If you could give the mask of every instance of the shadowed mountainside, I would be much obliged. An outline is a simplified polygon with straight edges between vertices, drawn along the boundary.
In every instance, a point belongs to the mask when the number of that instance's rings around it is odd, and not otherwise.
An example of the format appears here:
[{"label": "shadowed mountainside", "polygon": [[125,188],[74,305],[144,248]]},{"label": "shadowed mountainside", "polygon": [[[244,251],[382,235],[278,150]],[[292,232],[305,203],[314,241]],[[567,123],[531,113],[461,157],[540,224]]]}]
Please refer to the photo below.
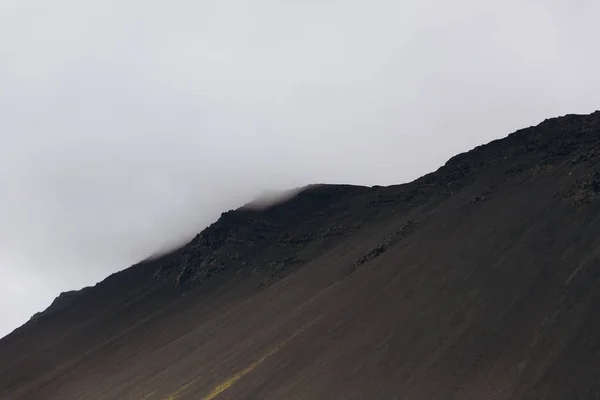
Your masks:
[{"label": "shadowed mountainside", "polygon": [[0,341],[0,398],[5,399],[342,399],[600,399],[600,213],[600,111],[590,115],[557,117],[452,158],[439,170],[408,184],[386,187],[361,187],[345,185],[312,185],[273,207],[245,207],[227,212],[182,248],[155,259],[144,261],[82,291],[63,293],[49,308]]}]

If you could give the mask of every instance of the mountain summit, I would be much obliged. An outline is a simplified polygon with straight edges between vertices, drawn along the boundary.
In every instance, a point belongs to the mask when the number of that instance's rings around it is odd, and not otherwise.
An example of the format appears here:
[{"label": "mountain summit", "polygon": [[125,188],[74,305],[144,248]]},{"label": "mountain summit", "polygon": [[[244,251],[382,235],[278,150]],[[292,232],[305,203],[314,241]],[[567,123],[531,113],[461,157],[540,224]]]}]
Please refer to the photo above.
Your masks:
[{"label": "mountain summit", "polygon": [[146,260],[81,291],[61,294],[49,308],[0,341],[0,398],[4,400],[197,399],[600,399],[600,111],[589,115],[569,115],[548,120],[452,158],[438,170],[411,183],[393,186],[312,185],[273,200],[262,200],[228,212],[183,247],[158,258]]}]

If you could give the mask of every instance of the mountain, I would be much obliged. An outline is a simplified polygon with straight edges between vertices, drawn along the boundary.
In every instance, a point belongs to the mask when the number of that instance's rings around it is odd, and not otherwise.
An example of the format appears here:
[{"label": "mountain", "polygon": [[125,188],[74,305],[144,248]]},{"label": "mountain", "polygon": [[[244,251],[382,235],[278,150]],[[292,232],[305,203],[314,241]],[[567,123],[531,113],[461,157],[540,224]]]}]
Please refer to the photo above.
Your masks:
[{"label": "mountain", "polygon": [[46,310],[0,341],[0,399],[145,399],[150,400],[247,399],[600,399],[600,154],[600,111],[589,115],[569,115],[548,120],[452,158],[438,170],[411,183],[394,186],[311,185],[270,206],[252,204],[227,212],[183,247],[160,257],[143,261],[83,291],[64,293]]}]

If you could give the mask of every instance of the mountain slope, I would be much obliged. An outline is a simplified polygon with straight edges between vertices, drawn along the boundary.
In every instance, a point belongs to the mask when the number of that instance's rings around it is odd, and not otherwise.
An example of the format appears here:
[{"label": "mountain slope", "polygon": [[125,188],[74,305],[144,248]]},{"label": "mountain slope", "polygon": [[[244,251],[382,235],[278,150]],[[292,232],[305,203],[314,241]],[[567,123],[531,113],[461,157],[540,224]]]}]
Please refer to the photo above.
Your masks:
[{"label": "mountain slope", "polygon": [[226,213],[184,247],[158,259],[143,262],[78,293],[68,293],[21,328],[0,341],[0,399],[328,399],[332,398],[473,399],[600,399],[600,322],[596,316],[600,301],[600,112],[585,116],[573,115],[552,119],[457,156],[435,172],[408,184],[388,187],[313,185],[281,204],[264,209],[246,207]]}]

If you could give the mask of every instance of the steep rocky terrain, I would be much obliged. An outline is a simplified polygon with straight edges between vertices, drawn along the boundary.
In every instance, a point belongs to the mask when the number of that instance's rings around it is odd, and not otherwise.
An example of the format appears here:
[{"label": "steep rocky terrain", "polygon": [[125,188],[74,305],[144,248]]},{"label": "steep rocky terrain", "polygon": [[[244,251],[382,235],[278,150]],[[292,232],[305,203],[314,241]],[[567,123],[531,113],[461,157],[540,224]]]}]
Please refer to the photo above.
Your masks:
[{"label": "steep rocky terrain", "polygon": [[49,308],[0,341],[0,399],[484,399],[600,399],[600,116],[598,112],[586,116],[570,115],[549,120],[450,159],[441,169],[408,184],[386,187],[311,185],[282,203],[265,208],[247,206],[226,213],[182,248],[115,274],[93,287],[61,295]]}]

